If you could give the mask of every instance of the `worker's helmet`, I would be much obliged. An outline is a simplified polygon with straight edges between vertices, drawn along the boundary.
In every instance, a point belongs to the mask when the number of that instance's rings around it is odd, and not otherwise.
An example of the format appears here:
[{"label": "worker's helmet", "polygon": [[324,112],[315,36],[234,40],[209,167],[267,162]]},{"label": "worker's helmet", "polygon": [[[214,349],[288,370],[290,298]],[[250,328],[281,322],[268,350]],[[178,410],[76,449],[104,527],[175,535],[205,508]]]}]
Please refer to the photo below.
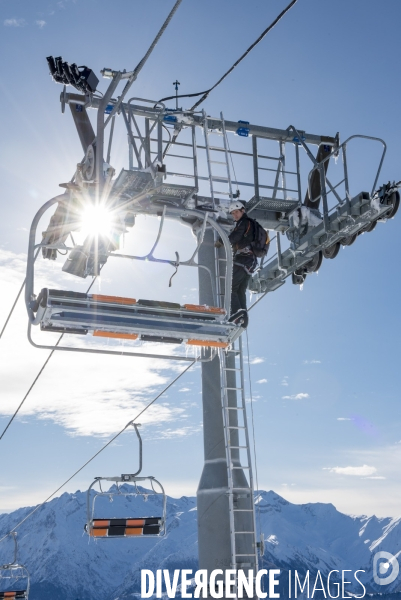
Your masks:
[{"label": "worker's helmet", "polygon": [[245,206],[240,202],[238,201],[233,201],[235,202],[231,202],[229,206],[228,212],[231,213],[235,210],[245,210]]}]

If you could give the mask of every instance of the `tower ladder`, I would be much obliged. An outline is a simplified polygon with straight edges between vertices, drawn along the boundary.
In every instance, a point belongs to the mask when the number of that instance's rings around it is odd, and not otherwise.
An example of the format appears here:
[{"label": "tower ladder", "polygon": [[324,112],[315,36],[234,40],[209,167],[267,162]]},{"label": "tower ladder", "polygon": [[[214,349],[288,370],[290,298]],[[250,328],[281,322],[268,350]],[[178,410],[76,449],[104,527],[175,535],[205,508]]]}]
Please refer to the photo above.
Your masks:
[{"label": "tower ladder", "polygon": [[[220,205],[226,209],[233,198],[231,176],[229,162],[229,152],[227,138],[223,113],[220,113],[221,127],[219,130],[210,130],[208,126],[208,118],[203,111],[203,124],[207,164],[212,205],[214,209],[218,199]],[[225,196],[225,200],[221,202],[217,196]],[[215,172],[220,168],[220,173]],[[213,136],[213,143],[210,142]],[[223,144],[220,143],[222,138]]]},{"label": "tower ladder", "polygon": [[231,551],[231,569],[253,569],[255,576],[258,568],[258,559],[256,534],[253,479],[250,447],[246,413],[246,405],[243,362],[242,342],[241,337],[235,342],[234,347],[228,351],[220,350],[221,388],[221,394],[227,467],[230,533]]}]

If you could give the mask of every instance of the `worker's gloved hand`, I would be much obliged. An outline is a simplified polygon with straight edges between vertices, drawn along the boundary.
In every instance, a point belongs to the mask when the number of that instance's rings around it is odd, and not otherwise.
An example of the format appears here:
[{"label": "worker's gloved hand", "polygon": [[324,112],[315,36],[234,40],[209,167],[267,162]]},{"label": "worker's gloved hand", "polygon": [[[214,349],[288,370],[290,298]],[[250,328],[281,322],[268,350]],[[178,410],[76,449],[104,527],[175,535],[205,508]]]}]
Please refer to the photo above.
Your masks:
[{"label": "worker's gloved hand", "polygon": [[214,248],[219,248],[223,247],[223,245],[222,241],[218,240],[219,241],[216,241],[214,245],[216,247]]}]

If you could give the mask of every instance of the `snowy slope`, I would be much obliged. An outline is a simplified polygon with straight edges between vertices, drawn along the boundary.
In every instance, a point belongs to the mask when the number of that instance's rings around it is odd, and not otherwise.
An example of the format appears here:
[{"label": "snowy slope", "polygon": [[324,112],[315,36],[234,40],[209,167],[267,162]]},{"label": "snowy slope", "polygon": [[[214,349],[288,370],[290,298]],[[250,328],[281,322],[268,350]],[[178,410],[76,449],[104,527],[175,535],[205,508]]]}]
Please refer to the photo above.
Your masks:
[{"label": "snowy slope", "polygon": [[[25,565],[31,574],[31,600],[107,600],[132,598],[139,590],[140,568],[197,569],[197,531],[195,498],[183,497],[179,499],[168,498],[168,521],[167,536],[163,538],[89,540],[83,529],[86,518],[86,494],[79,491],[74,494],[64,494],[43,506],[18,529],[19,561]],[[375,585],[372,578],[372,556],[379,550],[385,550],[401,557],[401,519],[347,516],[339,512],[330,504],[293,505],[271,491],[257,494],[258,519],[266,540],[263,568],[274,566],[283,569],[328,573],[331,569],[365,569],[370,591],[401,591],[400,577],[384,590]],[[126,516],[149,516],[160,512],[160,507],[153,506],[151,496],[146,504],[141,498],[123,500],[115,500],[101,517],[123,516],[118,502],[125,502]],[[24,508],[9,514],[0,515],[0,536],[7,532],[32,509]],[[0,564],[12,559],[12,545],[4,542],[0,546]]]}]

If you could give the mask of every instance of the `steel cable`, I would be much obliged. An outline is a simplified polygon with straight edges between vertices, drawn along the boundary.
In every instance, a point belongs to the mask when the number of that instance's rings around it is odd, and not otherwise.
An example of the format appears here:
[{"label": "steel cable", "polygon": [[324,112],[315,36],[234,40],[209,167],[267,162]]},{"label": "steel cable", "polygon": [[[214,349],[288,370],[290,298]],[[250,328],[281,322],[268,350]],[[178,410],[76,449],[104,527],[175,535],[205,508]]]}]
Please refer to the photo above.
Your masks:
[{"label": "steel cable", "polygon": [[[60,336],[53,349],[50,353],[30,387],[15,412],[12,416],[2,433],[0,437],[0,441],[2,439],[11,424],[29,395],[54,353],[56,349],[65,334],[63,332]],[[86,292],[87,293],[89,292],[95,282],[97,278],[97,275],[92,281]],[[13,309],[23,288],[25,284],[25,279],[13,307]],[[3,329],[4,331],[5,325]]]},{"label": "steel cable", "polygon": [[135,68],[128,80],[122,92],[121,96],[118,97],[118,102],[114,106],[104,125],[106,127],[110,120],[115,114],[123,101],[127,93],[131,86],[137,78],[139,74],[164,32],[167,28],[170,22],[182,1],[183,0],[177,0],[165,21],[154,39],[148,50],[144,56]]},{"label": "steel cable", "polygon": [[14,310],[21,294],[25,286],[26,279],[24,279],[24,280],[17,295],[15,300],[9,313],[6,320],[0,333],[0,340],[8,324]]},{"label": "steel cable", "polygon": [[150,402],[131,420],[127,423],[125,427],[116,434],[98,451],[89,459],[49,496],[40,504],[36,507],[10,531],[1,538],[0,541],[1,542],[18,528],[67,484],[114,441],[131,425],[153,404],[193,366],[197,361],[195,360],[189,365],[176,377]]},{"label": "steel cable", "polygon": [[[14,310],[21,294],[25,286],[26,280],[26,278],[25,278],[17,295],[10,311],[0,333],[0,340],[8,324]],[[33,262],[35,262],[37,258],[40,251],[40,247],[37,251]]]},{"label": "steel cable", "polygon": [[203,96],[194,104],[190,110],[194,110],[207,98],[211,91],[213,91],[242,61],[253,49],[256,45],[260,43],[263,39],[295,4],[299,0],[292,0],[287,6],[265,30],[260,35],[251,45],[223,75],[211,88],[205,91],[197,93],[174,96],[170,96],[162,99],[158,102],[162,102],[176,98],[193,97],[201,95]]}]

